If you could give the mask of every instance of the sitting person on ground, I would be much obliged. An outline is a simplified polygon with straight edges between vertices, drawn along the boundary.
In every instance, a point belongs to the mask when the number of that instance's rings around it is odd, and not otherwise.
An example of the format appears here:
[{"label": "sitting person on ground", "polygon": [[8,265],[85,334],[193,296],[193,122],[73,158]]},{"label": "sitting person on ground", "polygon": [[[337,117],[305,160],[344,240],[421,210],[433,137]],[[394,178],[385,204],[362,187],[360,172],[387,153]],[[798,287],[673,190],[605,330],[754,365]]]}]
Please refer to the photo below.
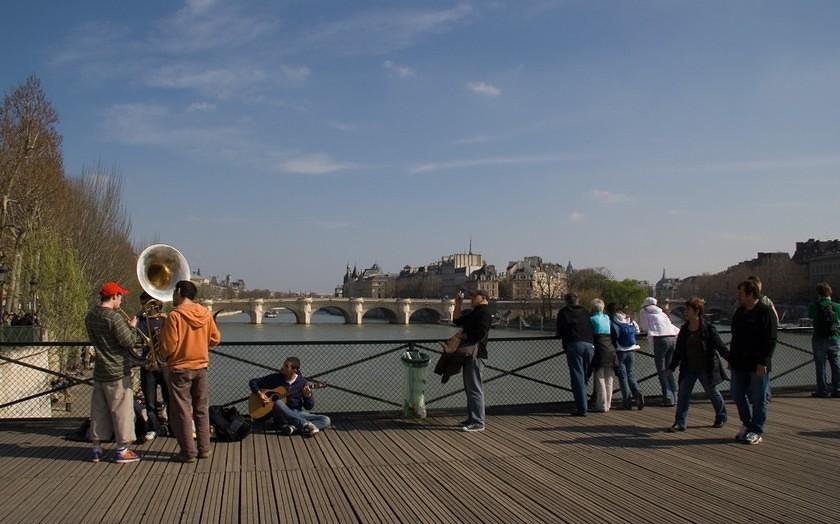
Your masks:
[{"label": "sitting person on ground", "polygon": [[718,428],[723,427],[727,420],[727,415],[724,400],[717,386],[728,378],[719,356],[729,359],[729,351],[714,326],[703,318],[705,300],[697,297],[693,297],[685,303],[685,314],[686,322],[679,331],[676,342],[674,355],[667,373],[672,374],[679,366],[679,384],[677,405],[674,424],[667,431],[685,431],[687,424],[687,416],[691,396],[695,383],[699,380],[715,409],[715,416],[713,427]]},{"label": "sitting person on ground", "polygon": [[297,357],[289,357],[284,361],[279,373],[275,373],[259,378],[252,379],[249,383],[250,390],[258,395],[265,404],[271,402],[268,393],[279,387],[284,388],[284,393],[274,403],[271,414],[275,423],[280,426],[280,433],[286,435],[299,433],[306,437],[310,437],[330,426],[330,420],[327,416],[308,412],[314,408],[315,402],[312,390],[306,379],[300,372],[301,363]]}]

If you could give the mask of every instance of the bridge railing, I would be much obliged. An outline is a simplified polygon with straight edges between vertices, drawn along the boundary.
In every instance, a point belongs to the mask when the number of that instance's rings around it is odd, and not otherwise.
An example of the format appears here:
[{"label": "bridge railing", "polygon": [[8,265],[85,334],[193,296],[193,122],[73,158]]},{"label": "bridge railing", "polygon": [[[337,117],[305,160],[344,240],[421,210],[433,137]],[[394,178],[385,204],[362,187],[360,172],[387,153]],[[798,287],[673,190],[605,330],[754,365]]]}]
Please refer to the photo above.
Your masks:
[{"label": "bridge railing", "polygon": [[[210,403],[246,407],[249,379],[277,371],[287,356],[298,356],[303,364],[302,373],[310,379],[326,383],[329,387],[316,392],[316,410],[326,412],[392,412],[401,409],[404,373],[400,355],[410,348],[430,353],[432,358],[426,376],[426,402],[429,409],[462,408],[465,404],[462,380],[457,375],[444,384],[432,370],[440,351],[439,340],[289,342],[226,342],[210,351]],[[61,366],[68,352],[76,354],[90,345],[86,343],[58,342],[0,343],[0,418],[53,417],[88,417],[92,381],[90,368],[70,369]],[[568,368],[560,341],[552,337],[491,338],[483,379],[488,407],[565,402],[572,400]],[[815,382],[809,330],[780,330],[771,376],[772,387],[812,389]],[[634,372],[646,396],[658,396],[660,391],[650,340],[640,336]],[[139,370],[134,370],[135,380],[139,391]],[[728,382],[720,386],[726,392]],[[730,336],[722,332],[725,341]]]}]

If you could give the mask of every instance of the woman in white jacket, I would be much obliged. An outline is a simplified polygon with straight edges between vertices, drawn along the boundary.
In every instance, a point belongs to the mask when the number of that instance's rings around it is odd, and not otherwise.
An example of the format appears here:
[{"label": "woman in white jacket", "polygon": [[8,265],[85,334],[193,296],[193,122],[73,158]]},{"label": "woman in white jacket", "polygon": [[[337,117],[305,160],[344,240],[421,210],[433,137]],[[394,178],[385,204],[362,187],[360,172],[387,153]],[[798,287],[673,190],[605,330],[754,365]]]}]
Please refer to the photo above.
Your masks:
[{"label": "woman in white jacket", "polygon": [[670,407],[675,405],[677,394],[677,384],[674,377],[666,371],[669,367],[674,354],[676,339],[679,330],[671,321],[669,317],[657,304],[656,297],[647,297],[643,302],[639,318],[640,329],[648,335],[653,340],[653,349],[655,361],[662,392],[663,405]]}]

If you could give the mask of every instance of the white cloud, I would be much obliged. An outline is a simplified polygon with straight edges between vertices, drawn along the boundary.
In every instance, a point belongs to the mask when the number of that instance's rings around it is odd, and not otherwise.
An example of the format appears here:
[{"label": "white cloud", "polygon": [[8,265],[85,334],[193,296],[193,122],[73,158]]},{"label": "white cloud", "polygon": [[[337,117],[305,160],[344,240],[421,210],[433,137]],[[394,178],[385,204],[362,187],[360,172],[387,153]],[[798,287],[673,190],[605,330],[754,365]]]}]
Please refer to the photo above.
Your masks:
[{"label": "white cloud", "polygon": [[330,121],[326,123],[330,127],[337,130],[350,133],[354,133],[359,131],[359,126],[354,124],[336,121]]},{"label": "white cloud", "polygon": [[530,156],[508,157],[493,157],[474,159],[468,159],[440,162],[432,162],[418,165],[409,169],[410,173],[414,174],[453,169],[473,167],[488,165],[524,164],[539,164],[550,163],[563,160],[567,157],[557,155],[553,156]]},{"label": "white cloud", "polygon": [[409,67],[404,65],[397,64],[389,60],[386,60],[383,65],[386,70],[400,78],[406,78],[410,77],[415,76],[415,71]]},{"label": "white cloud", "polygon": [[249,43],[266,34],[275,26],[275,21],[266,15],[256,16],[242,13],[243,8],[236,3],[223,3],[212,0],[190,0],[186,6],[158,24],[158,31],[150,38],[153,46],[164,51],[174,53],[191,53],[213,49],[230,49]]},{"label": "white cloud", "polygon": [[283,65],[280,69],[283,76],[288,81],[296,83],[301,83],[307,80],[311,74],[311,70],[305,65],[295,67],[293,66]]},{"label": "white cloud", "polygon": [[211,112],[216,110],[216,105],[211,103],[202,101],[200,102],[194,102],[189,105],[187,109],[188,112]]},{"label": "white cloud", "polygon": [[454,145],[465,145],[483,143],[489,141],[492,137],[485,135],[475,135],[477,136],[463,138],[453,142]]},{"label": "white cloud", "polygon": [[161,149],[208,163],[223,163],[244,170],[266,172],[277,171],[278,159],[283,160],[289,157],[288,153],[274,149],[271,144],[267,144],[249,135],[249,129],[235,126],[190,126],[182,124],[182,114],[171,112],[163,106],[155,104],[117,104],[106,110],[101,128],[105,140],[134,146]]},{"label": "white cloud", "polygon": [[334,160],[325,154],[320,153],[289,159],[283,162],[280,169],[285,173],[311,175],[318,175],[331,173],[349,169],[353,167],[351,164],[341,163]]},{"label": "white cloud", "polygon": [[333,22],[297,39],[289,48],[328,48],[340,54],[378,54],[411,47],[420,39],[425,36],[444,32],[467,19],[474,12],[469,4],[459,4],[449,9],[386,9],[364,13],[345,19]]},{"label": "white cloud", "polygon": [[577,223],[581,222],[585,218],[583,214],[577,211],[573,211],[569,216],[569,220],[573,223]]},{"label": "white cloud", "polygon": [[625,194],[604,190],[596,189],[591,191],[590,195],[593,200],[599,203],[608,205],[615,204],[624,203],[632,201],[631,197]]},{"label": "white cloud", "polygon": [[209,68],[191,64],[172,64],[150,71],[145,78],[146,86],[155,87],[195,90],[203,95],[219,99],[225,99],[241,95],[270,80],[270,75],[264,70],[247,66],[234,66],[214,68]]},{"label": "white cloud", "polygon": [[494,97],[501,95],[501,90],[497,87],[485,82],[471,82],[467,84],[467,88],[471,91],[475,93],[487,96]]}]

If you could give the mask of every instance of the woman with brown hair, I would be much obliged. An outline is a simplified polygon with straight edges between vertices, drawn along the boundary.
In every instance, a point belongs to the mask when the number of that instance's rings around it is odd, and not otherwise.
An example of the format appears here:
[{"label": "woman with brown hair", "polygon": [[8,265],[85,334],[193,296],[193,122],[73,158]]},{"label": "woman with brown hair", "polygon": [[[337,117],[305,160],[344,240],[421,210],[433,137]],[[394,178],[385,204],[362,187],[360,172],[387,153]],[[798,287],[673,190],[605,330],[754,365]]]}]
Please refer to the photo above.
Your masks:
[{"label": "woman with brown hair", "polygon": [[675,421],[668,431],[685,431],[690,400],[695,383],[699,380],[715,409],[715,416],[713,427],[718,428],[723,427],[727,419],[724,400],[717,386],[727,378],[720,357],[728,359],[729,352],[714,326],[703,319],[705,301],[698,297],[693,297],[685,303],[685,314],[686,322],[678,332],[673,359],[668,369],[668,373],[672,373],[679,367],[679,382]]}]

